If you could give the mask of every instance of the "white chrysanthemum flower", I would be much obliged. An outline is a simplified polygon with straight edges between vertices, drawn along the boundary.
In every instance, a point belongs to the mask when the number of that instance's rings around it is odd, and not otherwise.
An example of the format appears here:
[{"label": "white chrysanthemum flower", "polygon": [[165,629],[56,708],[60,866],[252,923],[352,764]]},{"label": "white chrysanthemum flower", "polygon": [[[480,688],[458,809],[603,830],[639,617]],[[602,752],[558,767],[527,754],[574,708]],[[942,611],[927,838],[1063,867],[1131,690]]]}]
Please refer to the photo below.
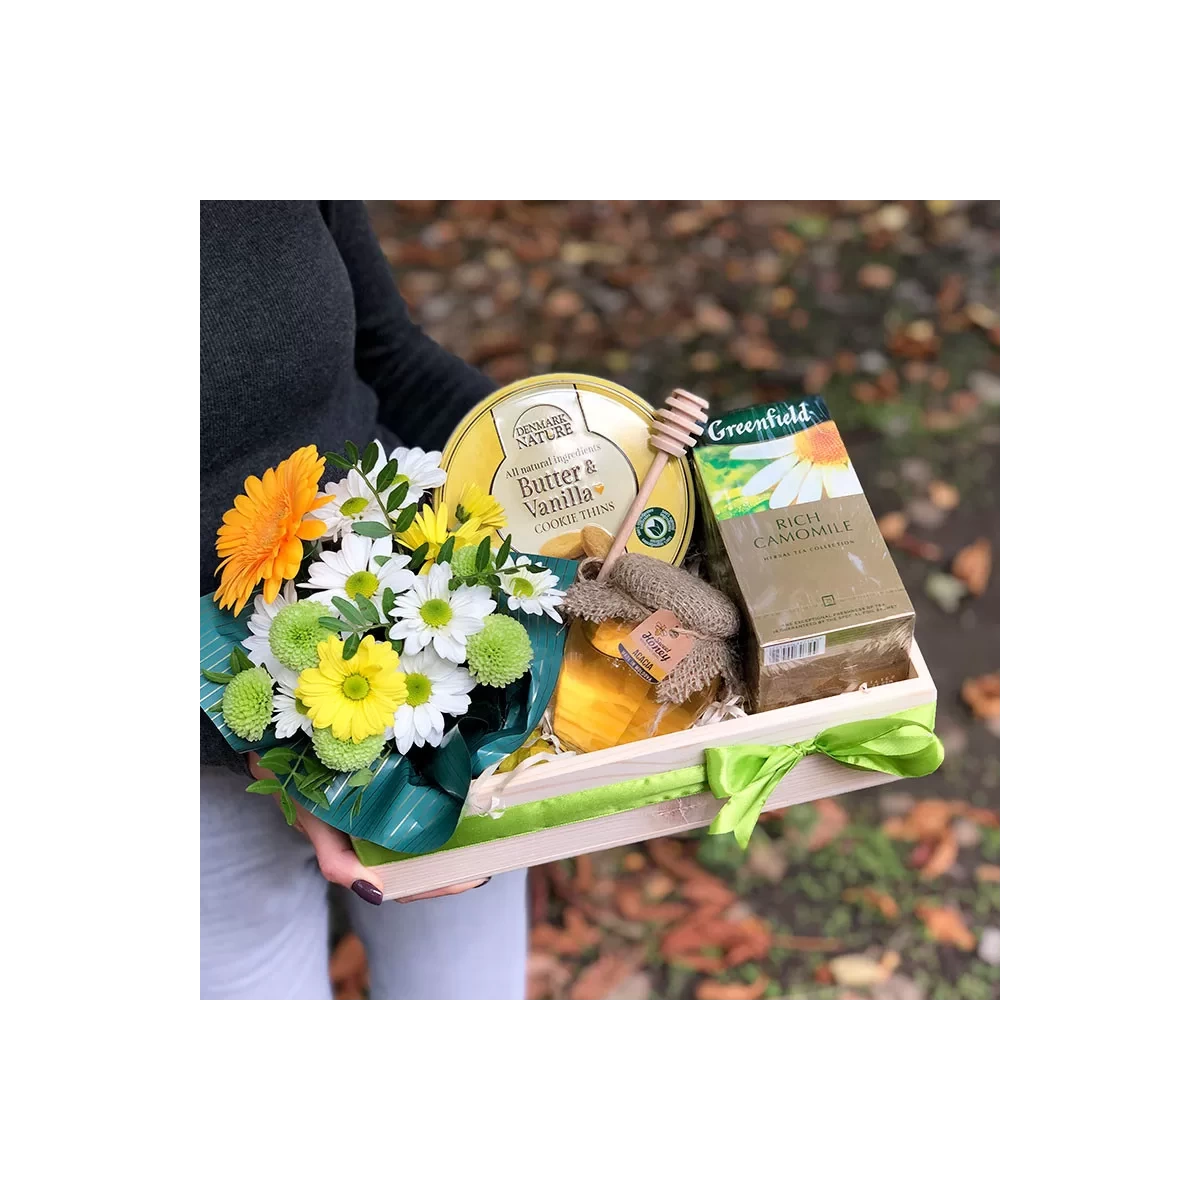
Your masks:
[{"label": "white chrysanthemum flower", "polygon": [[439,746],[445,733],[444,716],[460,716],[468,712],[469,694],[476,682],[467,670],[441,658],[431,646],[414,653],[400,656],[400,671],[405,674],[407,694],[405,703],[398,708],[394,716],[393,733],[398,750],[405,754],[415,745]]},{"label": "white chrysanthemum flower", "polygon": [[315,591],[312,599],[331,605],[335,595],[353,603],[357,596],[363,596],[379,607],[386,588],[398,594],[411,586],[415,578],[412,572],[405,569],[410,559],[405,555],[393,553],[391,537],[372,539],[351,533],[342,539],[339,549],[324,552],[309,568],[307,581],[300,583],[299,587]]},{"label": "white chrysanthemum flower", "polygon": [[466,639],[483,628],[485,617],[494,611],[495,605],[490,588],[483,586],[463,586],[454,591],[450,590],[451,568],[450,563],[435,563],[426,575],[416,577],[410,591],[398,596],[390,614],[398,620],[388,633],[391,640],[404,640],[406,653],[414,653],[431,644],[438,655],[454,663],[466,661]]},{"label": "white chrysanthemum flower", "polygon": [[446,483],[446,472],[440,468],[441,452],[425,452],[419,448],[397,448],[389,457],[397,462],[397,474],[388,487],[389,492],[401,482],[408,482],[409,489],[404,502],[406,506],[417,501],[422,494]]},{"label": "white chrysanthemum flower", "polygon": [[324,539],[339,539],[352,533],[352,524],[361,521],[376,521],[386,525],[387,519],[370,488],[357,471],[353,471],[345,478],[325,487],[325,491],[332,496],[331,500],[314,514],[324,521],[327,527]]},{"label": "white chrysanthemum flower", "polygon": [[268,636],[272,620],[284,608],[298,600],[294,581],[286,581],[275,600],[267,605],[261,593],[254,597],[254,610],[249,620],[250,636],[242,642],[252,663],[265,667],[274,679],[279,680],[294,674],[275,657],[270,648]]},{"label": "white chrysanthemum flower", "polygon": [[537,572],[529,570],[530,560],[526,555],[513,560],[518,570],[509,574],[506,569],[500,573],[502,590],[508,595],[508,610],[520,610],[526,613],[544,615],[562,623],[557,608],[565,593],[556,587],[560,579],[548,570]]},{"label": "white chrysanthemum flower", "polygon": [[728,452],[731,460],[751,460],[768,459],[772,461],[753,475],[741,488],[742,495],[749,498],[771,489],[769,508],[774,509],[818,501],[823,496],[830,498],[861,494],[862,488],[834,422],[826,421],[789,437],[767,442],[733,446]]},{"label": "white chrysanthemum flower", "polygon": [[283,668],[286,678],[277,678],[277,690],[274,697],[274,713],[273,720],[276,736],[283,738],[290,737],[301,731],[311,737],[313,730],[312,721],[307,710],[295,696],[295,688],[298,678],[296,673]]}]

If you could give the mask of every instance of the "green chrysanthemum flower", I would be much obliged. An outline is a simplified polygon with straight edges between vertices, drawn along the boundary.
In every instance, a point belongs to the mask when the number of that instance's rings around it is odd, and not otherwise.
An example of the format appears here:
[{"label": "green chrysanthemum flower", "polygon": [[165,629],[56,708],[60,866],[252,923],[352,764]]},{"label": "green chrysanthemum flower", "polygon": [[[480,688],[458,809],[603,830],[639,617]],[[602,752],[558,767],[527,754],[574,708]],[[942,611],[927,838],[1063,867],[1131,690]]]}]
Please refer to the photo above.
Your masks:
[{"label": "green chrysanthemum flower", "polygon": [[484,618],[484,628],[467,639],[466,648],[468,665],[471,672],[480,682],[493,686],[504,686],[518,679],[528,670],[532,657],[532,646],[528,633],[518,620],[503,614],[494,613]]},{"label": "green chrysanthemum flower", "polygon": [[[451,557],[451,568],[453,576],[461,578],[469,578],[479,573],[476,567],[476,556],[478,552],[478,545],[464,545],[456,548]],[[488,566],[493,562],[494,556],[489,553],[488,560]]]},{"label": "green chrysanthemum flower", "polygon": [[361,743],[336,738],[329,727],[313,729],[312,742],[316,755],[325,766],[335,771],[354,771],[369,765],[381,754],[384,744],[384,733],[367,736]]},{"label": "green chrysanthemum flower", "polygon": [[329,610],[321,603],[313,600],[302,600],[285,607],[273,618],[268,633],[268,641],[272,652],[283,665],[297,672],[318,666],[317,645],[334,634],[318,624],[320,618],[330,616]]},{"label": "green chrysanthemum flower", "polygon": [[262,737],[273,711],[273,682],[265,668],[259,666],[239,673],[226,685],[222,699],[222,714],[226,723],[235,734],[249,741],[257,741]]}]

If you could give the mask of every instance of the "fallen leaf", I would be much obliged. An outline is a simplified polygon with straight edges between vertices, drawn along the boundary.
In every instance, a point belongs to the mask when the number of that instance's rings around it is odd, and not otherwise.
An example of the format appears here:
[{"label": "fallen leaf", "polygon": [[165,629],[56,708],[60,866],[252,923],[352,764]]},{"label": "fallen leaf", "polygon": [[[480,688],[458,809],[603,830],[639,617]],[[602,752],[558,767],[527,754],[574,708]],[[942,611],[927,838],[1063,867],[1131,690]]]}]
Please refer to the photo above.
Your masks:
[{"label": "fallen leaf", "polygon": [[962,699],[967,705],[976,719],[985,720],[999,719],[1000,713],[1000,677],[998,672],[993,674],[971,678],[964,681],[961,690]]},{"label": "fallen leaf", "polygon": [[736,901],[736,894],[713,875],[705,878],[695,878],[687,880],[680,889],[683,896],[694,903],[717,906],[720,911]]},{"label": "fallen leaf", "polygon": [[807,846],[810,851],[817,850],[831,843],[848,824],[849,819],[844,809],[833,798],[820,798],[812,802],[819,815],[819,819],[808,836]]},{"label": "fallen leaf", "polygon": [[891,543],[895,542],[905,534],[908,524],[908,516],[901,511],[893,511],[882,515],[878,521],[878,526],[882,535],[887,542]]},{"label": "fallen leaf", "polygon": [[953,561],[951,569],[953,575],[965,584],[972,595],[981,596],[987,588],[992,568],[992,547],[989,539],[981,537],[958,552]]},{"label": "fallen leaf", "polygon": [[910,533],[905,533],[896,539],[895,545],[899,549],[917,558],[930,562],[938,562],[942,556],[942,548],[935,543],[918,538]]},{"label": "fallen leaf", "polygon": [[920,1000],[924,998],[924,993],[919,985],[909,977],[901,974],[894,974],[880,984],[874,985],[871,989],[872,997],[877,1000]]},{"label": "fallen leaf", "polygon": [[935,841],[945,833],[953,818],[963,813],[967,806],[959,800],[926,799],[913,804],[903,816],[890,818],[882,827],[884,833],[890,838],[908,841]]},{"label": "fallen leaf", "polygon": [[788,874],[789,864],[786,854],[777,842],[765,835],[753,837],[746,858],[746,866],[749,871],[773,883],[778,883]]},{"label": "fallen leaf", "polygon": [[622,862],[623,869],[628,872],[636,872],[642,870],[646,864],[646,860],[644,856],[637,852],[630,852],[623,857]]},{"label": "fallen leaf", "polygon": [[574,882],[577,889],[584,893],[590,892],[595,880],[595,876],[592,861],[588,855],[582,855],[573,859],[574,867]]},{"label": "fallen leaf", "polygon": [[655,902],[665,899],[676,887],[676,881],[664,872],[655,871],[644,881],[643,890],[648,899]]},{"label": "fallen leaf", "polygon": [[954,485],[942,480],[933,480],[929,485],[928,492],[929,498],[936,507],[945,511],[950,511],[958,507],[960,500],[959,490]]},{"label": "fallen leaf", "polygon": [[978,882],[1000,883],[1000,866],[992,864],[979,864],[975,870],[975,877]]},{"label": "fallen leaf", "polygon": [[859,902],[875,908],[887,919],[896,919],[899,915],[899,907],[894,898],[887,893],[871,887],[845,889],[842,894],[843,900],[849,903]]},{"label": "fallen leaf", "polygon": [[875,263],[869,263],[861,267],[858,273],[858,283],[864,288],[881,290],[889,288],[894,284],[896,277],[895,269],[885,264]]},{"label": "fallen leaf", "polygon": [[998,965],[1000,961],[1000,929],[993,927],[983,929],[978,949],[978,955],[981,960],[992,965]]},{"label": "fallen leaf", "polygon": [[992,810],[976,807],[968,807],[964,813],[964,818],[977,824],[993,828],[1000,828],[1000,815]]},{"label": "fallen leaf", "polygon": [[864,988],[885,981],[891,974],[895,964],[889,966],[882,961],[860,954],[848,954],[830,959],[828,966],[834,980],[839,986]]},{"label": "fallen leaf", "polygon": [[916,914],[922,921],[931,937],[938,942],[950,943],[966,951],[974,950],[977,939],[964,922],[962,917],[956,910],[944,907],[922,904],[918,904],[915,909]]},{"label": "fallen leaf", "polygon": [[940,572],[931,572],[925,580],[925,592],[943,611],[949,614],[955,613],[968,590],[964,583],[950,575]]},{"label": "fallen leaf", "polygon": [[607,954],[602,956],[582,971],[570,989],[569,996],[570,1000],[596,1000],[605,999],[635,970],[637,963],[634,959],[619,955]]},{"label": "fallen leaf", "polygon": [[828,965],[829,964],[821,964],[814,970],[813,977],[814,981],[823,984],[832,984],[834,980],[833,974]]},{"label": "fallen leaf", "polygon": [[920,870],[920,876],[924,879],[933,879],[942,875],[956,862],[958,851],[958,844],[952,829],[947,829],[933,846],[931,853]]},{"label": "fallen leaf", "polygon": [[656,923],[669,923],[687,915],[690,911],[687,905],[681,903],[653,904],[644,902],[639,884],[630,882],[621,884],[616,888],[615,905],[618,912],[627,919],[633,921]]},{"label": "fallen leaf", "polygon": [[552,955],[538,952],[529,952],[526,961],[526,998],[531,1000],[542,999],[561,999],[571,979],[571,970],[557,958]]},{"label": "fallen leaf", "polygon": [[629,976],[613,988],[605,998],[609,1000],[647,1000],[651,998],[653,989],[650,977],[646,972],[638,972]]},{"label": "fallen leaf", "polygon": [[348,933],[341,938],[331,955],[329,961],[329,978],[334,984],[351,983],[365,987],[367,979],[367,960],[364,946],[356,934]]},{"label": "fallen leaf", "polygon": [[695,996],[700,1000],[752,1000],[761,998],[767,988],[768,978],[760,973],[753,983],[743,984],[722,984],[715,981],[706,980],[697,985]]}]

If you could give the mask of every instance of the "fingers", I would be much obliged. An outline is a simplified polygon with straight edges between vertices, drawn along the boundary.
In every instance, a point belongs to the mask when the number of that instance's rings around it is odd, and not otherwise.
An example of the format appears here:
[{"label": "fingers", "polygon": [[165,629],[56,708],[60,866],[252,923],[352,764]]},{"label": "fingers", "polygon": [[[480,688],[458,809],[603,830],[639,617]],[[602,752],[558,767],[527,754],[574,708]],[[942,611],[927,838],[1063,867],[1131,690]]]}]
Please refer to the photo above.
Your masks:
[{"label": "fingers", "polygon": [[374,871],[360,863],[346,834],[325,823],[306,811],[297,807],[297,823],[313,845],[321,872],[328,882],[348,888],[366,902],[376,905],[382,904],[381,879]]},{"label": "fingers", "polygon": [[396,902],[404,903],[459,894],[480,887],[489,882],[491,877],[483,879],[464,883],[400,899]]}]

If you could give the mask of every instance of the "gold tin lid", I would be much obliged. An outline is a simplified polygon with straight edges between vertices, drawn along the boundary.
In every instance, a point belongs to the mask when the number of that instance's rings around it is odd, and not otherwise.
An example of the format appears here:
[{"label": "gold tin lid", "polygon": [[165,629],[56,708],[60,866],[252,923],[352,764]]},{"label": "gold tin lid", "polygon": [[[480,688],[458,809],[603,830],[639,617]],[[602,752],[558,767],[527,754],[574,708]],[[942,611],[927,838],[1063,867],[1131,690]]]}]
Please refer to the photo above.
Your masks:
[{"label": "gold tin lid", "polygon": [[[545,554],[565,558],[604,557],[656,454],[649,441],[654,410],[645,400],[617,384],[588,375],[557,373],[522,379],[494,392],[472,410],[448,438],[441,462],[448,479],[433,498],[455,506],[470,483],[490,490],[505,510],[514,549],[526,554]],[[626,543],[627,549],[678,565],[686,554],[693,528],[695,499],[691,475],[683,458],[671,458]]]}]

